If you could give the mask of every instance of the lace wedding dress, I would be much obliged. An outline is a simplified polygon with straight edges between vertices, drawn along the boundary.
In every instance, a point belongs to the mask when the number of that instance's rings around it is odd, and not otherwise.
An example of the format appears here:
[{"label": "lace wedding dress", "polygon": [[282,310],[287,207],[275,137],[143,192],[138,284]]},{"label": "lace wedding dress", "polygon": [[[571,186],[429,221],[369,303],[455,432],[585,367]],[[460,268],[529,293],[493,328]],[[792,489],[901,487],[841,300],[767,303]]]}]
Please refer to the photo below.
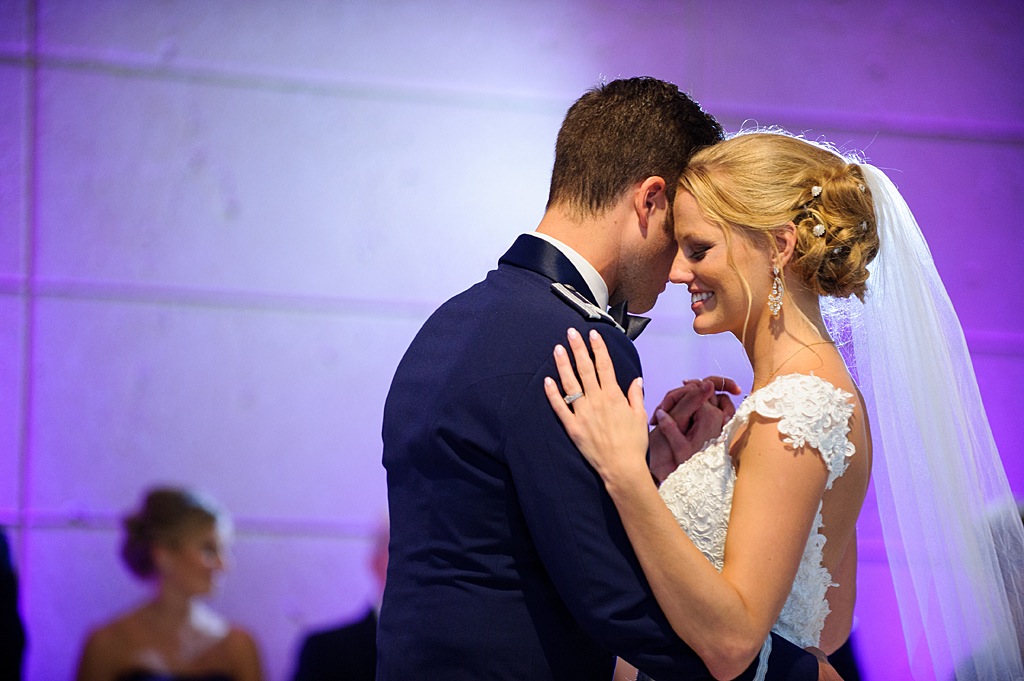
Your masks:
[{"label": "lace wedding dress", "polygon": [[[782,376],[746,397],[719,436],[669,475],[658,490],[677,520],[697,547],[720,572],[723,568],[725,543],[736,476],[729,450],[734,437],[748,422],[753,413],[776,421],[785,443],[795,448],[809,446],[819,453],[828,468],[827,490],[844,472],[855,449],[848,439],[849,421],[853,411],[852,395],[813,375],[790,374]],[[822,524],[820,503],[790,594],[772,631],[801,647],[817,646],[825,620],[830,611],[825,595],[832,582],[831,576],[823,564],[823,549],[826,539],[820,532]],[[769,636],[764,645],[756,679],[763,679],[766,672],[771,640]]]}]

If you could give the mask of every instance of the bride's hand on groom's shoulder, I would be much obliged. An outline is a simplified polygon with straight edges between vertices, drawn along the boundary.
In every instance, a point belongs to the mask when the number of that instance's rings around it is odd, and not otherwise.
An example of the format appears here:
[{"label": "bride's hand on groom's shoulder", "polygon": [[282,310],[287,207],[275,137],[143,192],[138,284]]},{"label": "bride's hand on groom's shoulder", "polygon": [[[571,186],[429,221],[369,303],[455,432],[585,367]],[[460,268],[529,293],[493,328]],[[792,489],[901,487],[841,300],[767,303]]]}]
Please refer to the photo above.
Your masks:
[{"label": "bride's hand on groom's shoulder", "polygon": [[599,332],[592,330],[588,335],[593,353],[593,359],[584,340],[574,328],[567,332],[568,350],[561,345],[555,346],[554,359],[562,390],[550,376],[545,379],[544,388],[550,404],[572,441],[605,482],[606,487],[622,484],[629,488],[636,481],[650,482],[647,463],[648,437],[647,418],[643,402],[642,381],[638,377],[629,385],[628,394],[624,394],[618,383],[610,354]]},{"label": "bride's hand on groom's shoulder", "polygon": [[675,469],[703,447],[706,443],[719,435],[725,422],[736,412],[729,395],[741,392],[738,385],[731,379],[711,375],[703,380],[689,379],[683,385],[668,392],[656,409],[650,423],[654,426],[650,434],[650,471],[659,484]]}]

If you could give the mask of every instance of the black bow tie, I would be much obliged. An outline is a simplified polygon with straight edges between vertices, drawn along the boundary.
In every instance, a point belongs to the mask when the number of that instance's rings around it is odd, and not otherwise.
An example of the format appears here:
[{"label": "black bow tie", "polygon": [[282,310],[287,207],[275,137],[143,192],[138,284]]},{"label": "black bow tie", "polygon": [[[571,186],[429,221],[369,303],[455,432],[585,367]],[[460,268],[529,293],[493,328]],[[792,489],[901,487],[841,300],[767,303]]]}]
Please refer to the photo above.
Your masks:
[{"label": "black bow tie", "polygon": [[629,339],[635,340],[640,334],[651,320],[649,318],[636,315],[632,315],[627,313],[628,302],[624,300],[609,308],[608,313],[624,330]]}]

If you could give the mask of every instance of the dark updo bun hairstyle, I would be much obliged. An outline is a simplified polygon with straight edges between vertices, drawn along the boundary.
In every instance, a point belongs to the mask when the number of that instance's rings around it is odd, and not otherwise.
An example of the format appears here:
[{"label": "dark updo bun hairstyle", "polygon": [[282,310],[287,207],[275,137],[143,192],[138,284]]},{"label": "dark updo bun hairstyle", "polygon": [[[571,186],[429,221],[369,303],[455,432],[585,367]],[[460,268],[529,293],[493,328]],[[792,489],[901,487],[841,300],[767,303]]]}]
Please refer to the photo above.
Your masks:
[{"label": "dark updo bun hairstyle", "polygon": [[190,490],[171,487],[157,487],[146,492],[141,509],[123,518],[124,538],[121,551],[122,559],[131,572],[141,578],[149,578],[156,574],[153,550],[158,545],[175,547],[182,536],[190,530],[217,523],[223,516],[222,512],[213,502]]}]

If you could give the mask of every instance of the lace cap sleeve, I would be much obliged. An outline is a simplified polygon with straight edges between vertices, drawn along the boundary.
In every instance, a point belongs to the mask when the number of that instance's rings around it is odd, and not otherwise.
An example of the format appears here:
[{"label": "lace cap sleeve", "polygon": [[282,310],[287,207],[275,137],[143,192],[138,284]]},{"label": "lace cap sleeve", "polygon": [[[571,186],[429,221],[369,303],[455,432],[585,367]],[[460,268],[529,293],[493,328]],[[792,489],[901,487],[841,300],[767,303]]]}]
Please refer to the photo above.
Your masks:
[{"label": "lace cap sleeve", "polygon": [[778,428],[786,444],[795,448],[810,446],[820,453],[829,471],[826,489],[831,488],[833,481],[845,472],[849,457],[855,453],[855,446],[848,440],[849,422],[853,412],[852,395],[813,375],[793,374],[782,376],[763,388],[750,394],[737,412],[745,423],[754,412],[768,419],[777,419]]}]

